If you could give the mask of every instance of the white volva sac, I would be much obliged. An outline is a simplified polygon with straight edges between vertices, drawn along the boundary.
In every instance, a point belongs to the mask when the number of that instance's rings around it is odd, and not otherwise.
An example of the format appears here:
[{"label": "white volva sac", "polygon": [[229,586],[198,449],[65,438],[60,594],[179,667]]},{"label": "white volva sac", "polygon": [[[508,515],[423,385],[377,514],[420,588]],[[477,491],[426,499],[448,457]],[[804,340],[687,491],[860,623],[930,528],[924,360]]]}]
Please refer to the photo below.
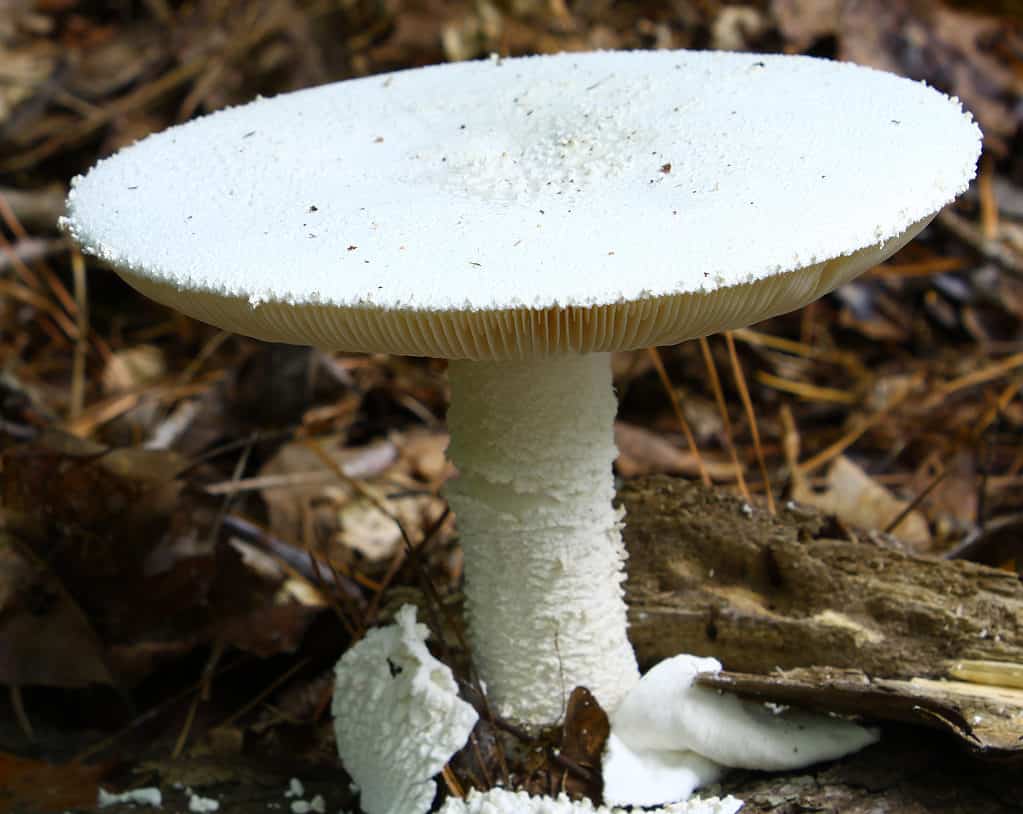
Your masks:
[{"label": "white volva sac", "polygon": [[607,354],[558,357],[535,362],[453,362],[448,366],[452,400],[448,415],[452,439],[448,454],[460,472],[446,491],[456,515],[465,559],[466,610],[474,658],[487,683],[489,697],[504,716],[533,724],[559,720],[570,690],[585,684],[605,709],[613,709],[638,679],[637,665],[627,635],[623,584],[625,555],[619,514],[612,506],[614,488],[611,467],[616,453],[612,431],[616,406]]},{"label": "white volva sac", "polygon": [[[563,794],[557,797],[530,796],[525,792],[514,792],[496,788],[484,793],[473,790],[465,799],[449,798],[437,814],[629,814],[622,808],[595,807],[589,800],[573,801]],[[715,797],[691,800],[649,811],[645,814],[734,814],[742,808],[743,802],[730,796],[722,799]]]},{"label": "white volva sac", "polygon": [[478,717],[474,709],[458,697],[457,685],[450,669],[431,655],[426,645],[427,627],[416,623],[415,607],[405,605],[399,611],[394,625],[369,631],[364,639],[347,651],[337,665],[332,711],[339,755],[346,770],[361,789],[361,808],[368,814],[426,814],[436,793],[435,777],[456,752],[465,745]]},{"label": "white volva sac", "polygon": [[682,655],[665,660],[646,673],[611,716],[611,732],[603,762],[604,796],[607,802],[652,805],[686,798],[697,787],[717,779],[722,767],[768,770],[789,770],[844,756],[877,741],[879,732],[840,719],[797,711],[776,713],[763,705],[693,684],[698,673],[721,671],[721,664],[715,659]]}]

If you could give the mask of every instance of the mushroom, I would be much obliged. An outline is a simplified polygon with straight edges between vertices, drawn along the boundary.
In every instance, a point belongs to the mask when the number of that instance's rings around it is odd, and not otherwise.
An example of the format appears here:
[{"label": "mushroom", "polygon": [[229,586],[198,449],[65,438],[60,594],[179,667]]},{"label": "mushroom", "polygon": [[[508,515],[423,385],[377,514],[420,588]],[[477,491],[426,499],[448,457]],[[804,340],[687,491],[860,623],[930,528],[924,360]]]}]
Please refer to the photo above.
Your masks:
[{"label": "mushroom", "polygon": [[981,133],[961,105],[924,85],[853,65],[801,57],[664,51],[567,54],[436,66],[341,82],[222,111],[147,138],[97,166],[73,184],[65,227],[85,250],[110,262],[138,291],[194,317],[245,335],[330,349],[449,358],[451,456],[461,475],[448,489],[464,548],[466,609],[475,662],[499,713],[537,726],[559,719],[571,688],[583,684],[611,711],[639,678],[627,631],[620,512],[613,507],[614,407],[608,352],[668,344],[745,325],[803,306],[868,269],[912,239],[974,177]]}]

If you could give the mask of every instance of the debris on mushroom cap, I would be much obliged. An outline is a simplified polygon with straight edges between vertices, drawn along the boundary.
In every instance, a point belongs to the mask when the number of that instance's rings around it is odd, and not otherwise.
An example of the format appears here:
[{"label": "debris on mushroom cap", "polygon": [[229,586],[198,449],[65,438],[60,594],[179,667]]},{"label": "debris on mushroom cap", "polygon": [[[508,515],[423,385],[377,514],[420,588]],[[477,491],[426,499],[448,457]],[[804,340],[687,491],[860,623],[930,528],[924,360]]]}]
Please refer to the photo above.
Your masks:
[{"label": "debris on mushroom cap", "polygon": [[346,770],[361,789],[361,807],[368,814],[423,814],[429,810],[437,790],[433,779],[456,752],[464,746],[478,718],[473,707],[459,698],[452,670],[431,655],[425,643],[428,633],[425,625],[417,624],[415,607],[407,605],[400,608],[394,625],[374,630],[344,654],[337,665],[332,709],[339,754]]},{"label": "debris on mushroom cap", "polygon": [[565,350],[596,351],[669,344],[800,307],[861,272],[906,242],[974,177],[980,131],[958,103],[919,83],[853,65],[802,57],[703,52],[659,51],[573,54],[450,64],[346,81],[222,111],[150,137],[97,166],[71,189],[66,227],[87,250],[110,261],[142,292],[208,322],[246,335],[329,348],[457,358],[522,358]]},{"label": "debris on mushroom cap", "polygon": [[[556,798],[530,795],[525,792],[514,792],[496,788],[483,793],[473,789],[465,799],[449,798],[441,808],[438,814],[626,814],[625,810],[619,808],[595,807],[589,800],[573,801],[563,794]],[[742,808],[743,802],[731,796],[722,799],[715,797],[690,800],[650,811],[646,814],[734,814]]]},{"label": "debris on mushroom cap", "polygon": [[[741,700],[735,696],[692,685],[698,673],[721,671],[721,664],[715,659],[681,655],[663,661],[647,672],[611,716],[611,734],[603,763],[604,797],[611,803],[651,805],[684,798],[697,786],[713,780],[712,764],[729,767],[766,770],[794,769],[847,755],[879,740],[879,732],[843,720],[798,711],[776,712],[759,703]],[[707,760],[708,765],[687,763],[686,751]],[[706,771],[709,779],[689,782],[702,771]],[[672,779],[678,779],[678,788],[671,788]]]}]

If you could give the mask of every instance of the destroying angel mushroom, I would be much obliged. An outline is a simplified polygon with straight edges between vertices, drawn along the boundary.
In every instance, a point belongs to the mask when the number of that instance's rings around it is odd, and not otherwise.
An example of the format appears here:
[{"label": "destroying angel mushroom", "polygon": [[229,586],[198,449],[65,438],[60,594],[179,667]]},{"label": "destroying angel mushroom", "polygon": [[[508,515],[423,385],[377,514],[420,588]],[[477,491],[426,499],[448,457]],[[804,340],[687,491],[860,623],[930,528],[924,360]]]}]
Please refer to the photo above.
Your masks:
[{"label": "destroying angel mushroom", "polygon": [[639,678],[627,633],[621,515],[612,505],[615,407],[608,352],[668,344],[756,322],[803,306],[873,266],[912,239],[974,177],[981,133],[959,103],[919,83],[853,65],[802,57],[702,52],[660,51],[579,53],[434,66],[336,83],[222,111],[146,138],[75,180],[64,225],[85,250],[108,261],[139,291],[196,318],[240,334],[328,349],[450,358],[450,456],[461,474],[447,489],[464,548],[466,614],[474,661],[500,714],[534,725],[558,720],[572,687],[583,684],[611,712]]}]

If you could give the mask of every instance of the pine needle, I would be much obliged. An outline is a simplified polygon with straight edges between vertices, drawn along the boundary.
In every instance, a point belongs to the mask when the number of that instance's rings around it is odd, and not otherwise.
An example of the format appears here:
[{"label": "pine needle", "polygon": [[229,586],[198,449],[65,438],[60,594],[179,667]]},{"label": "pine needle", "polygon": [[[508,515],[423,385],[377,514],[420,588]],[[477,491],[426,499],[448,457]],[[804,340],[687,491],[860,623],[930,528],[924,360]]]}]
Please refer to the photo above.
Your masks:
[{"label": "pine needle", "polygon": [[765,489],[768,509],[771,515],[777,514],[770,478],[761,443],[759,430],[756,416],[745,378],[736,350],[732,332],[726,331],[724,335],[728,349],[734,378],[749,421],[754,447]]},{"label": "pine needle", "polygon": [[743,468],[740,462],[733,440],[732,429],[723,392],[714,361],[712,357],[708,340],[704,337],[700,337],[699,341],[701,350],[723,426],[723,441],[735,468],[736,475],[739,488],[744,498],[748,502],[752,500],[745,478]]},{"label": "pine needle", "polygon": [[707,486],[711,486],[711,478],[705,465],[694,435],[686,419],[676,392],[673,387],[657,348],[652,346],[647,351],[670,401],[673,411],[688,445],[689,450],[693,453],[702,483]]}]

